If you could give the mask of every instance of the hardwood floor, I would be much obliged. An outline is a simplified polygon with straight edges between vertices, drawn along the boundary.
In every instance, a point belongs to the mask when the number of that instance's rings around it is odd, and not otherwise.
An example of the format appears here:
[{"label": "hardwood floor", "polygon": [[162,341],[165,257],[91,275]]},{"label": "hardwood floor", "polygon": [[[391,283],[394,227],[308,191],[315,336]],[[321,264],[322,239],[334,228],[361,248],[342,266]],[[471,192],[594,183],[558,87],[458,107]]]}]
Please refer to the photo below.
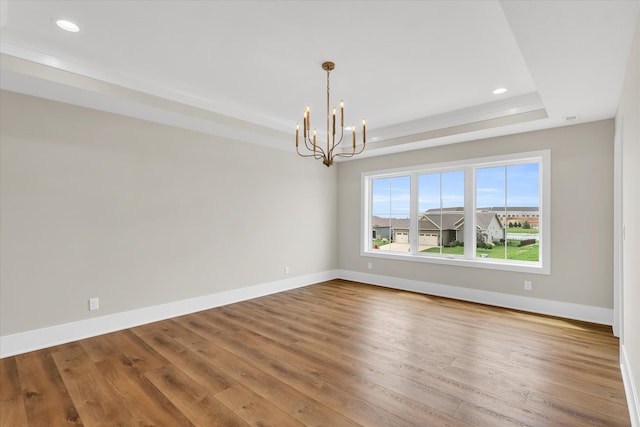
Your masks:
[{"label": "hardwood floor", "polygon": [[583,426],[630,426],[619,366],[618,341],[606,327],[336,280],[0,360],[0,422],[2,426],[215,426],[295,426],[299,425],[328,426]]}]

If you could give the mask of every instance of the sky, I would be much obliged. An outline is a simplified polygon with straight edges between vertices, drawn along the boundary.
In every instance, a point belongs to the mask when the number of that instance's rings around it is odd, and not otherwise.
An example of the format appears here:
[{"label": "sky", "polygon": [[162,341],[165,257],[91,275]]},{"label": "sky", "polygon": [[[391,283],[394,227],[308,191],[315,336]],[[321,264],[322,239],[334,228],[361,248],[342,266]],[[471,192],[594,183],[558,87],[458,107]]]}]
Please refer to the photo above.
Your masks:
[{"label": "sky", "polygon": [[[477,207],[539,207],[539,167],[538,163],[482,168],[478,168],[476,172],[476,191]],[[434,208],[460,207],[464,206],[464,171],[454,171],[450,172],[422,175],[418,177],[419,213]],[[380,217],[410,218],[410,176],[400,176],[398,177],[377,179],[372,182],[373,207],[372,215]]]}]

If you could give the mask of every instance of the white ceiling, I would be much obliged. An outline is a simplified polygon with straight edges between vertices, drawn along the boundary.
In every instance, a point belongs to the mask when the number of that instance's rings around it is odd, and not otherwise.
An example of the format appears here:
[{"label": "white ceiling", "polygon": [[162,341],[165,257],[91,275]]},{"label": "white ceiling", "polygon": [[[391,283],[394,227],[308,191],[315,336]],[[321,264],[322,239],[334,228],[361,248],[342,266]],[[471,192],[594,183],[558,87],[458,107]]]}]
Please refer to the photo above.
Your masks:
[{"label": "white ceiling", "polygon": [[[332,105],[344,99],[347,124],[367,118],[368,156],[614,117],[634,31],[640,9],[640,1],[136,1],[1,1],[0,6],[0,88],[159,122],[286,150],[294,151],[294,128],[306,105],[312,105],[312,127],[324,128],[326,76],[320,64],[329,59],[337,65],[331,76]],[[53,18],[71,19],[81,27],[80,33],[63,32],[54,25]],[[508,87],[505,95],[492,95],[493,88]]]}]

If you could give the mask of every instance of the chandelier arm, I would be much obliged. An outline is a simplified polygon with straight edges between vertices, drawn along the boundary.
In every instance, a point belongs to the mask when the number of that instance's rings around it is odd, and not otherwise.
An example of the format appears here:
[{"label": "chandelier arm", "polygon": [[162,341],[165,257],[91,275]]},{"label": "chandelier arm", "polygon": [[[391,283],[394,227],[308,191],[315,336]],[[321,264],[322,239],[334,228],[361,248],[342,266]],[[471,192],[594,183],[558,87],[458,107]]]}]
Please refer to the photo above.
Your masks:
[{"label": "chandelier arm", "polygon": [[338,153],[333,157],[351,157],[355,155],[361,154],[364,150],[365,149],[365,145],[363,144],[361,149],[359,151],[355,151],[355,150],[350,153]]},{"label": "chandelier arm", "polygon": [[309,139],[305,137],[304,140],[305,146],[308,151],[313,151],[313,143]]},{"label": "chandelier arm", "polygon": [[298,147],[297,150],[298,154],[304,157],[315,157],[316,159],[320,159],[325,157],[326,155],[324,151],[320,146],[316,144],[316,148],[315,153],[314,153],[312,141],[309,141],[306,137],[304,140],[306,149],[310,152],[315,154],[312,154],[306,155],[300,154]]},{"label": "chandelier arm", "polygon": [[348,158],[360,153],[356,153],[352,152],[353,153],[338,153],[334,155],[334,159],[335,157]]},{"label": "chandelier arm", "polygon": [[298,150],[297,149],[297,154],[301,157],[313,157],[316,159],[323,159],[324,157],[324,156],[318,153],[314,154],[313,153],[307,154],[303,154]]},{"label": "chandelier arm", "polygon": [[[340,129],[341,130],[340,137],[338,142],[334,144],[330,151],[330,155],[333,159],[332,153],[333,155],[334,150],[340,145],[343,140],[344,134],[344,122],[343,124],[341,120],[341,124]],[[341,115],[342,113],[342,106],[341,108]]]},{"label": "chandelier arm", "polygon": [[309,153],[309,154],[301,154],[299,148],[296,147],[296,151],[300,157],[312,157],[317,160],[324,159],[328,158],[323,149],[316,144],[316,148],[315,152],[313,149],[313,145],[310,145],[312,141],[305,141],[306,148]]},{"label": "chandelier arm", "polygon": [[296,146],[296,151],[299,156],[304,157],[308,157],[313,156],[313,154],[309,155],[310,154],[305,154],[301,153],[299,148],[300,147]]},{"label": "chandelier arm", "polygon": [[332,156],[334,151],[341,143],[343,139],[343,132],[338,142],[333,144],[330,151],[329,150],[329,155]]},{"label": "chandelier arm", "polygon": [[324,157],[322,156],[310,154],[307,155],[303,154],[299,154],[300,157],[311,157],[317,160],[324,159]]},{"label": "chandelier arm", "polygon": [[[305,139],[304,137],[305,148],[306,146],[307,150],[313,152],[314,150],[313,148],[314,146],[313,142],[310,138],[306,137]],[[314,151],[323,151],[321,147],[317,144],[316,145],[316,150]]]}]

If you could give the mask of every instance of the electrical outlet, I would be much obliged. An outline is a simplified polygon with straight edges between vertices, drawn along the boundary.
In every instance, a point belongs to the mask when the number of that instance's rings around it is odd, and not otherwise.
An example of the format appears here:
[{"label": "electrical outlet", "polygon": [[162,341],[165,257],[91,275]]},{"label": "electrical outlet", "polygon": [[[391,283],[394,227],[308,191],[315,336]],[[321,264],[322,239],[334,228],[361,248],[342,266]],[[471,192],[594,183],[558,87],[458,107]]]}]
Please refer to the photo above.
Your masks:
[{"label": "electrical outlet", "polygon": [[289,274],[290,270],[289,266],[285,266],[284,270],[284,274],[287,275]]},{"label": "electrical outlet", "polygon": [[370,270],[372,270],[373,266],[372,262],[368,262],[367,268]]},{"label": "electrical outlet", "polygon": [[99,308],[99,298],[95,297],[97,298],[90,298],[89,301],[89,310],[91,311],[98,310]]},{"label": "electrical outlet", "polygon": [[532,281],[525,280],[524,283],[524,289],[529,291],[532,290]]}]

